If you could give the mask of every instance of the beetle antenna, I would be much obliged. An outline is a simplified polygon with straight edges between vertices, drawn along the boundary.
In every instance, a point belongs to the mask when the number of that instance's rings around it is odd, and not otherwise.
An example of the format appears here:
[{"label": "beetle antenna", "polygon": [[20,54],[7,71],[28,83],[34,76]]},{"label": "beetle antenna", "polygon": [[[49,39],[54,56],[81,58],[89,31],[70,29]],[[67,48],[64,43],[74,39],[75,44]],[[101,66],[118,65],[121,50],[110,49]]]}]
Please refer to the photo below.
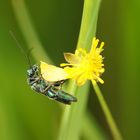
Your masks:
[{"label": "beetle antenna", "polygon": [[33,48],[30,48],[27,53],[26,51],[25,51],[19,42],[16,38],[13,32],[10,30],[9,32],[11,36],[15,41],[17,45],[17,46],[21,51],[27,60],[29,66],[31,67],[32,66],[30,58],[30,54]]}]

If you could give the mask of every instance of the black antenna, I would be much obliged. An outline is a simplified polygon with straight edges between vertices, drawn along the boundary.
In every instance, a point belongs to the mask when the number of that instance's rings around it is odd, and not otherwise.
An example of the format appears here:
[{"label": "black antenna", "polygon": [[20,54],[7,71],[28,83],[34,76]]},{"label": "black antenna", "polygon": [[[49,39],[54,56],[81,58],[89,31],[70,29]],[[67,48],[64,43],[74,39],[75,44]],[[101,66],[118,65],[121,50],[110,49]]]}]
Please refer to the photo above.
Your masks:
[{"label": "black antenna", "polygon": [[17,46],[22,52],[26,58],[28,63],[31,68],[32,65],[30,60],[30,56],[29,58],[31,52],[33,48],[30,48],[27,53],[25,51],[21,45],[16,38],[13,32],[10,30],[9,32],[12,37],[15,41],[17,45]]}]

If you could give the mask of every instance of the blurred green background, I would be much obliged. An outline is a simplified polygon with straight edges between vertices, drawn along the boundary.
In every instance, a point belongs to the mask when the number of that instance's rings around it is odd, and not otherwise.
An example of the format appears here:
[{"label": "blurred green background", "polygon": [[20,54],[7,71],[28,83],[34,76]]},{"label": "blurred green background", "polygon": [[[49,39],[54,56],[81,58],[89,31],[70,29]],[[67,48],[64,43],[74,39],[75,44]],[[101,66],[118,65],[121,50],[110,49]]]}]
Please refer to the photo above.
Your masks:
[{"label": "blurred green background", "polygon": [[[140,20],[138,15],[140,12],[140,2],[135,0],[134,1],[118,0],[114,1],[110,0],[102,1],[100,9],[97,27],[97,37],[101,40],[105,42],[105,49],[104,53],[105,59],[105,65],[106,71],[103,77],[105,84],[100,86],[103,92],[104,96],[125,140],[135,140],[139,139],[140,123],[139,119],[140,117],[140,110],[139,112],[140,102],[139,81],[138,77],[140,69],[140,62],[139,58],[140,48],[139,44]],[[9,34],[9,30],[13,31],[25,49],[27,49],[27,43],[23,36],[13,12],[12,1],[0,0],[0,88],[0,140],[40,140],[44,139],[55,140],[57,136],[62,113],[62,111],[59,104],[48,99],[41,95],[34,93],[26,83],[26,77],[27,63],[17,46]],[[55,64],[65,61],[64,60],[62,53],[68,51],[74,51],[77,42],[80,26],[84,0],[75,0],[67,1],[63,0],[59,1],[55,0],[43,0],[37,1],[31,0],[29,1],[25,0],[32,21],[40,40],[46,51]],[[87,108],[97,123],[106,134],[110,138],[110,133],[103,114],[97,99],[93,94],[90,94]],[[37,60],[36,64],[41,60]]]}]

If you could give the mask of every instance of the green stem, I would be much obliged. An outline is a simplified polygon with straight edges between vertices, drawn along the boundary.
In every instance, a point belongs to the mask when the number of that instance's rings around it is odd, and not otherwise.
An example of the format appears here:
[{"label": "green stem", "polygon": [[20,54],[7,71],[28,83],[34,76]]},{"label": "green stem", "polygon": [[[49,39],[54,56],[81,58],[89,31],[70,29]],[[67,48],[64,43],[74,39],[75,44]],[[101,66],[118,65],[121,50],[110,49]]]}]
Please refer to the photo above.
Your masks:
[{"label": "green stem", "polygon": [[[88,97],[89,82],[88,81],[85,85],[79,88],[78,89],[74,83],[72,83],[71,92],[75,94],[73,95],[76,95],[78,99],[78,103],[74,103],[70,106],[66,106],[66,107],[62,116],[62,121],[60,125],[60,130],[58,136],[58,140],[78,140],[81,134],[82,124],[82,123],[84,119],[84,115],[86,107],[86,105]],[[83,11],[82,20],[79,37],[77,47],[82,47],[87,49],[90,48],[92,39],[95,35],[97,22],[98,13],[100,2],[100,0],[85,0],[84,3],[84,7]]]},{"label": "green stem", "polygon": [[[67,130],[67,126],[70,125],[68,123],[70,118],[71,108],[70,110],[71,106],[66,106],[64,110],[64,113],[62,117],[62,120],[60,128],[61,131],[59,133],[58,140],[62,140],[66,139],[66,134],[68,133],[63,133]],[[75,92],[77,88],[77,87],[74,82],[72,82],[69,84],[68,91],[71,93],[75,93]]]},{"label": "green stem", "polygon": [[105,116],[110,129],[113,137],[114,139],[115,140],[122,140],[122,137],[119,131],[119,129],[118,129],[116,124],[109,109],[107,104],[103,96],[101,91],[96,82],[92,80],[92,83],[96,94],[98,98],[100,104]]}]

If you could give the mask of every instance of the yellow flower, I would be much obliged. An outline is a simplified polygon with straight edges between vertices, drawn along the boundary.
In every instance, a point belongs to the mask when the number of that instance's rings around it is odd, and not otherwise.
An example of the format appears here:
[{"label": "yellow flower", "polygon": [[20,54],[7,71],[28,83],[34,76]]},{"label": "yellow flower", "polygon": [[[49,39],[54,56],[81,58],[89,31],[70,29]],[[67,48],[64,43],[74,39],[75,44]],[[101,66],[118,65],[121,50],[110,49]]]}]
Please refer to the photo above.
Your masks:
[{"label": "yellow flower", "polygon": [[63,80],[64,80],[68,79],[65,77],[67,77],[67,73],[65,72],[63,68],[57,67],[46,63],[42,61],[40,61],[40,71],[42,76],[46,81],[51,82],[55,82]]},{"label": "yellow flower", "polygon": [[59,65],[62,67],[64,67],[64,69],[67,74],[67,78],[70,78],[76,80],[76,81],[79,86],[83,85],[86,81],[87,80],[91,80],[95,82],[99,82],[98,81],[103,84],[104,82],[100,77],[105,70],[103,67],[104,66],[103,62],[103,58],[101,54],[100,54],[103,50],[104,42],[101,42],[100,46],[98,47],[99,40],[95,38],[93,38],[91,49],[89,53],[87,53],[85,49],[81,48],[76,49],[75,54],[69,53],[64,53],[64,56],[66,60],[68,63],[63,63]]}]

